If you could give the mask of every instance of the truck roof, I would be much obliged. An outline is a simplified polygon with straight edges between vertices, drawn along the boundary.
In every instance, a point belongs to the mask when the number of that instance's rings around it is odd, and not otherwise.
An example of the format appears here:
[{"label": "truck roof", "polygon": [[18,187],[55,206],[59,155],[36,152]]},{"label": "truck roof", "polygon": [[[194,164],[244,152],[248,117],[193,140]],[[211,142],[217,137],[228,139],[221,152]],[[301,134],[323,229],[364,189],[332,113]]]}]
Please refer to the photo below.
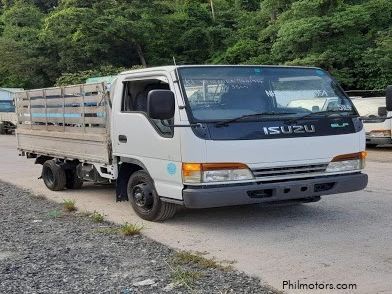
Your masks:
[{"label": "truck roof", "polygon": [[22,88],[6,88],[0,87],[0,91],[4,91],[12,93],[19,92],[25,90]]},{"label": "truck roof", "polygon": [[14,88],[0,88],[0,101],[12,101],[13,99],[13,94],[17,92],[21,91],[24,89]]},{"label": "truck roof", "polygon": [[197,67],[234,67],[232,66],[241,67],[251,67],[255,66],[260,67],[265,67],[286,68],[298,68],[317,69],[321,69],[317,67],[300,66],[296,66],[276,65],[216,65],[210,64],[208,65],[175,65],[165,66],[149,67],[145,68],[126,71],[120,73],[120,75],[124,75],[128,74],[137,73],[156,71],[162,71],[171,72],[175,70],[176,69],[182,68]]}]

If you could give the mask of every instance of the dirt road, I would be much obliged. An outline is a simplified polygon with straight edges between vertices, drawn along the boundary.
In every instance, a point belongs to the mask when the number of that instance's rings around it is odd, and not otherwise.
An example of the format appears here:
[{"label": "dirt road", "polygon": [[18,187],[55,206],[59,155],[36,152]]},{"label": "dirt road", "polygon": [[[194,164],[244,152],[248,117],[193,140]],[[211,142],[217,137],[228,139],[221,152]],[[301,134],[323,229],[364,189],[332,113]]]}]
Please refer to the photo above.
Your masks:
[{"label": "dirt road", "polygon": [[[368,188],[364,191],[335,196],[326,196],[319,203],[284,207],[266,207],[256,206],[237,207],[203,210],[185,210],[179,213],[175,219],[162,223],[145,223],[145,234],[153,239],[175,248],[209,252],[211,256],[226,260],[236,260],[236,268],[258,276],[273,287],[283,291],[283,281],[288,280],[306,283],[357,283],[357,290],[349,293],[392,293],[392,189],[390,175],[392,168],[392,150],[370,150],[370,159],[367,166],[370,182]],[[0,179],[13,183],[60,202],[64,199],[75,199],[80,209],[96,210],[105,214],[109,220],[120,223],[127,222],[142,222],[131,210],[128,203],[115,203],[114,189],[110,187],[87,185],[80,191],[53,192],[48,190],[38,178],[40,174],[40,166],[34,166],[33,161],[18,156],[15,147],[15,138],[10,136],[0,136]],[[290,293],[305,293],[301,290],[285,290]],[[347,291],[337,290],[328,293],[348,293]]]}]

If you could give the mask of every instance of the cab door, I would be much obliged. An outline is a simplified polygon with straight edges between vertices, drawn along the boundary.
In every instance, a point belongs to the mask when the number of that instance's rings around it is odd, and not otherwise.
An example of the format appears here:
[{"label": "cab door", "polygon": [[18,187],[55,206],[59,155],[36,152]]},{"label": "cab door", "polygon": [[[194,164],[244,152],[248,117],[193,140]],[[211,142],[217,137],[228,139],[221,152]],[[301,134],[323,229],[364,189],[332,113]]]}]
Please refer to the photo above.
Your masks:
[{"label": "cab door", "polygon": [[[180,134],[179,129],[166,126],[160,121],[150,119],[147,114],[147,96],[149,91],[156,89],[168,89],[174,91],[174,84],[166,74],[160,73],[143,76],[134,76],[124,77],[123,81],[117,84],[115,92],[115,99],[112,123],[112,129],[113,155],[119,156],[121,161],[126,162],[136,163],[144,167],[154,181],[157,192],[160,196],[169,198],[182,199],[182,191],[183,187],[182,182],[181,167]],[[173,118],[170,123],[178,122],[179,118],[178,107],[178,97],[176,97],[176,110]]]}]

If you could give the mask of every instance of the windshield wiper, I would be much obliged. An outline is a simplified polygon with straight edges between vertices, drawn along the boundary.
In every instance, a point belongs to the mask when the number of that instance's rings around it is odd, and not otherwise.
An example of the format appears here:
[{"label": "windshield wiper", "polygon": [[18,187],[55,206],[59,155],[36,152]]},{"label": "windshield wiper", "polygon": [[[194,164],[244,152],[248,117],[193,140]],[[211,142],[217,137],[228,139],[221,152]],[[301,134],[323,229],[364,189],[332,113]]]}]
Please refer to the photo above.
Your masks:
[{"label": "windshield wiper", "polygon": [[352,113],[352,115],[356,115],[350,110],[324,110],[326,111],[322,111],[312,112],[299,117],[293,118],[285,121],[286,125],[288,123],[292,123],[308,118],[316,115],[320,115],[329,116],[335,114],[340,114],[341,117],[342,115],[342,113]]},{"label": "windshield wiper", "polygon": [[225,126],[233,122],[239,121],[244,119],[253,117],[262,116],[277,116],[284,115],[297,114],[294,112],[260,112],[262,113],[249,114],[234,118],[220,121],[216,123],[216,127],[220,127]]}]

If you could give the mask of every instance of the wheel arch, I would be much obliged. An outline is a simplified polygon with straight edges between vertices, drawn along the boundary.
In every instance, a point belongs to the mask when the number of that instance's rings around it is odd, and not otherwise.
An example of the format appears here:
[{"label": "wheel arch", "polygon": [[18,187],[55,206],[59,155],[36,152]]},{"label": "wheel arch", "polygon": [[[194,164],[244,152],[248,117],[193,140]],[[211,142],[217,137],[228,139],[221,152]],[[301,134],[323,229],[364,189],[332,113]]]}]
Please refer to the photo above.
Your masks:
[{"label": "wheel arch", "polygon": [[43,165],[46,161],[54,159],[55,158],[43,155],[38,155],[35,160],[35,164],[39,164]]},{"label": "wheel arch", "polygon": [[116,183],[116,200],[119,201],[128,201],[127,190],[127,186],[129,178],[133,173],[140,170],[144,170],[145,171],[149,174],[148,170],[147,169],[143,163],[139,160],[131,158],[128,158],[120,157],[120,162],[117,180]]}]

